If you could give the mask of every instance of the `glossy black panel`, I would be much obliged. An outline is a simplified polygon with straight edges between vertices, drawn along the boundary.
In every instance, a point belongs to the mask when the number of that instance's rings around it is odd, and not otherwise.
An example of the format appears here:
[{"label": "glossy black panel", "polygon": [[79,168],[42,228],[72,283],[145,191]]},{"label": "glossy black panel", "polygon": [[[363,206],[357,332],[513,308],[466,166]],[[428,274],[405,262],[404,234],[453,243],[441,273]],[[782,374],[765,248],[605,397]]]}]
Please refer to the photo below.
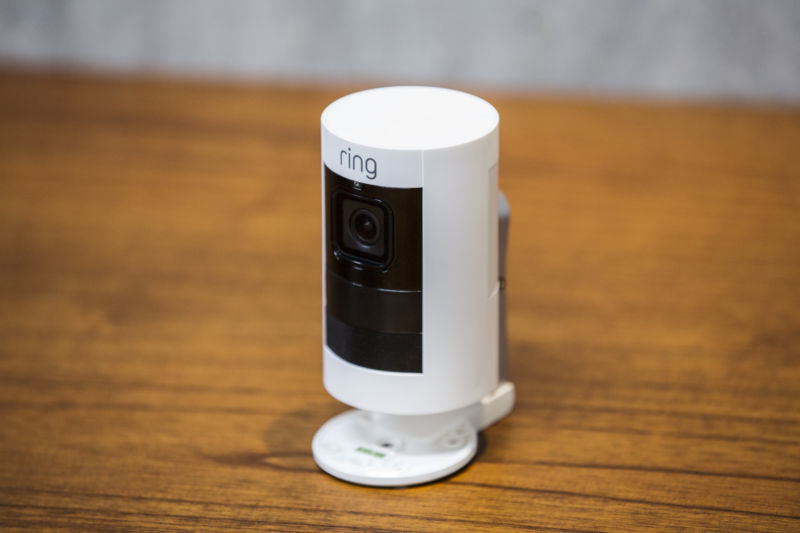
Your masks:
[{"label": "glossy black panel", "polygon": [[328,271],[326,278],[327,311],[340,320],[352,326],[380,331],[402,333],[420,333],[422,329],[422,291],[397,291],[367,287],[350,282]]},{"label": "glossy black panel", "polygon": [[[422,290],[422,188],[391,188],[355,182],[344,178],[325,167],[326,233],[325,237],[327,269],[340,277],[363,286],[385,289],[418,291]],[[362,208],[371,215],[380,237],[373,243],[358,237],[355,216]]]},{"label": "glossy black panel", "polygon": [[326,342],[329,348],[341,358],[351,363],[364,367],[378,370],[398,372],[422,373],[422,333],[392,333],[360,328],[348,325],[334,317],[328,312],[326,316]]}]

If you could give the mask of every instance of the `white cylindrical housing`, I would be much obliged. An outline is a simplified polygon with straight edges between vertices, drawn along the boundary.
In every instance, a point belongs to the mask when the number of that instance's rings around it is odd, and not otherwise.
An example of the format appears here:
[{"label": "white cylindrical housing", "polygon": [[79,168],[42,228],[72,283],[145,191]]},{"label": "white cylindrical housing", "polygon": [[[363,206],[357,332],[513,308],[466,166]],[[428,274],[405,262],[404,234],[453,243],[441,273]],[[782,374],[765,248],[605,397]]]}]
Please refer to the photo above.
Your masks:
[{"label": "white cylindrical housing", "polygon": [[[323,186],[323,231],[330,237],[323,240],[323,280],[330,277],[328,263],[343,257],[331,251],[331,232],[347,230],[347,222],[333,221],[329,183],[326,190],[326,170],[351,186],[354,195],[377,188],[421,190],[421,270],[421,371],[390,371],[373,368],[343,356],[330,347],[328,325],[323,343],[324,385],[331,395],[344,403],[369,411],[409,415],[439,413],[472,405],[498,385],[498,195],[497,176],[499,115],[488,102],[463,92],[429,87],[389,87],[354,93],[331,103],[321,115],[321,139]],[[394,262],[402,260],[405,249],[388,239],[389,254]],[[380,208],[394,214],[394,225],[411,223],[390,206]],[[359,295],[348,299],[350,312],[358,312]],[[322,292],[326,308],[332,291],[327,286]],[[374,267],[388,272],[392,266]],[[330,229],[337,223],[346,230]]]}]

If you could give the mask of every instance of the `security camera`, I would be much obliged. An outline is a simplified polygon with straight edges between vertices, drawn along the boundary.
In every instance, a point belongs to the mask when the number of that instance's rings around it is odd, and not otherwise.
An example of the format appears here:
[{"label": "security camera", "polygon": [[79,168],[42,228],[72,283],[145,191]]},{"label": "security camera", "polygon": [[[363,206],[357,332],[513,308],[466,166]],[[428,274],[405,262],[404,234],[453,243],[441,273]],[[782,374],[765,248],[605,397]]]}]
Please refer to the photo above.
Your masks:
[{"label": "security camera", "polygon": [[446,476],[466,465],[477,452],[477,432],[510,413],[514,402],[514,387],[506,377],[504,267],[509,211],[497,182],[499,113],[488,102],[467,93],[434,87],[387,87],[350,94],[330,104],[321,115],[323,246],[323,373],[325,389],[335,398],[355,408],[324,423],[313,439],[312,449],[316,462],[324,471],[349,482],[379,486],[400,486],[427,482]]}]

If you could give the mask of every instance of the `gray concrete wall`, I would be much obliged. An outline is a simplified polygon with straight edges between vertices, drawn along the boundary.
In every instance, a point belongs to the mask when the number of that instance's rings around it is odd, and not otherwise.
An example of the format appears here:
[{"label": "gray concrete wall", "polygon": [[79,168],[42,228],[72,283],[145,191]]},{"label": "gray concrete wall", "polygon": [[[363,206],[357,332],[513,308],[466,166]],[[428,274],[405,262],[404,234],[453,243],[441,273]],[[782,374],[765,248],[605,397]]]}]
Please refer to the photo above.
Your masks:
[{"label": "gray concrete wall", "polygon": [[723,98],[800,101],[800,0],[467,0],[341,0],[0,0],[0,62],[49,67],[76,67],[111,70],[307,82],[424,83],[523,90],[609,93],[686,98]]}]

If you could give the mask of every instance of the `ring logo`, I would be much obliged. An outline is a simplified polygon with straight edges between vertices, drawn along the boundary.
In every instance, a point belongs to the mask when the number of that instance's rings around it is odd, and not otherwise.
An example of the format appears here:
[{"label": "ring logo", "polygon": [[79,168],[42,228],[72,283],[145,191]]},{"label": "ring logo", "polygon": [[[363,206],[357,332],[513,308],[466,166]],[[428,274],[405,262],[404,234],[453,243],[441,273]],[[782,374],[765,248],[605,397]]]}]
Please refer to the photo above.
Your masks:
[{"label": "ring logo", "polygon": [[351,149],[349,146],[346,150],[340,150],[340,165],[355,171],[358,171],[365,175],[368,179],[373,180],[377,178],[377,163],[375,159],[370,157],[366,158],[366,159],[359,155],[352,153]]}]

